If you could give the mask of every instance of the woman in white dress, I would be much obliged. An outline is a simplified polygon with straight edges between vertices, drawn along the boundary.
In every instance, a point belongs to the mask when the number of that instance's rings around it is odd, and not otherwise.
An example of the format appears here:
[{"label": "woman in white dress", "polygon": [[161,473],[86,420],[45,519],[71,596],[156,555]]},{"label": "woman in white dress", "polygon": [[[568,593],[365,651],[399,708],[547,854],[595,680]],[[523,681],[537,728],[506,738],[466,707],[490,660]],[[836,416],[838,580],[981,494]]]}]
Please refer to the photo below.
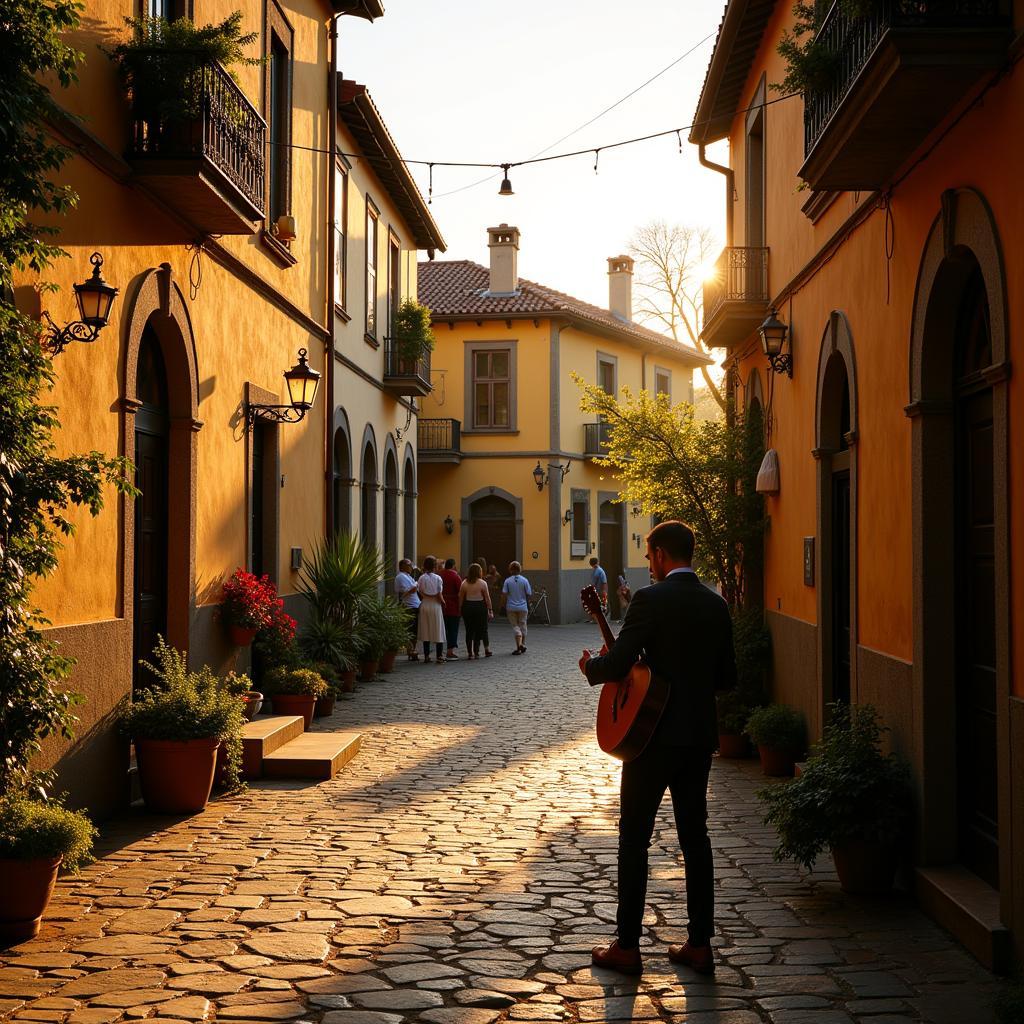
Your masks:
[{"label": "woman in white dress", "polygon": [[421,599],[417,640],[423,644],[424,662],[430,662],[430,644],[436,644],[436,659],[438,664],[444,663],[443,651],[446,640],[442,596],[443,582],[440,576],[435,573],[436,559],[429,555],[423,562],[423,572],[417,582],[417,591]]}]

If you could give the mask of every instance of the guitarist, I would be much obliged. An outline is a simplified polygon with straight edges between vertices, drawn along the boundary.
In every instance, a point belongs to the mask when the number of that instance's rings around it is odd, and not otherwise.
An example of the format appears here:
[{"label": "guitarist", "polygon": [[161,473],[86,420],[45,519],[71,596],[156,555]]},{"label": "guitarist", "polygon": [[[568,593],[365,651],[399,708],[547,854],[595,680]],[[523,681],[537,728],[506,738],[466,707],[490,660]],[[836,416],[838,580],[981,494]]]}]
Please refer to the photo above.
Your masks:
[{"label": "guitarist", "polygon": [[734,688],[736,676],[730,613],[723,599],[699,580],[691,566],[695,539],[691,528],[679,521],[664,521],[647,534],[647,558],[654,585],[637,590],[630,602],[621,631],[611,649],[596,656],[586,649],[578,664],[592,686],[623,678],[642,654],[651,671],[669,682],[670,698],[652,739],[640,755],[623,764],[620,793],[617,940],[593,950],[593,964],[633,975],[643,971],[639,948],[647,889],[648,851],[657,813],[666,789],[670,790],[679,841],[684,856],[689,919],[687,943],[668,947],[669,960],[709,975],[715,971],[710,940],[713,934],[713,857],[707,829],[707,787],[713,751],[717,747],[716,690]]}]

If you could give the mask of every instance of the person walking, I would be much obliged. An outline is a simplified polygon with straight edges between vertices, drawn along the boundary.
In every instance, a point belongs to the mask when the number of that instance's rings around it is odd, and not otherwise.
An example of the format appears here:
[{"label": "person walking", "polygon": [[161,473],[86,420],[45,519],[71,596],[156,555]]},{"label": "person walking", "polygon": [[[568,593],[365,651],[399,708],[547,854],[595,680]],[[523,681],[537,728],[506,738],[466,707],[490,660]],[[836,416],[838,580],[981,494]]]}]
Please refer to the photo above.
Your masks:
[{"label": "person walking", "polygon": [[592,569],[592,578],[591,582],[599,596],[603,612],[607,617],[608,611],[608,581],[606,572],[601,566],[598,557],[591,557],[589,563]]},{"label": "person walking", "polygon": [[455,568],[456,563],[454,558],[447,558],[444,563],[444,568],[440,575],[443,586],[442,592],[444,621],[447,647],[446,660],[458,660],[457,648],[460,619],[460,603],[459,598],[460,590],[463,580]]},{"label": "person walking", "polygon": [[440,576],[435,572],[436,560],[433,556],[428,556],[423,563],[423,571],[417,583],[417,592],[421,600],[418,623],[418,641],[422,643],[425,663],[431,662],[430,651],[431,644],[435,644],[437,664],[443,664],[445,659],[443,655],[445,636],[442,590],[443,582]]},{"label": "person walking", "polygon": [[407,558],[401,560],[398,565],[398,572],[395,578],[394,585],[395,593],[400,603],[406,610],[409,616],[408,626],[409,634],[407,645],[407,654],[410,661],[418,661],[417,644],[418,622],[421,599],[417,591],[417,583],[412,574],[413,568],[412,562]]},{"label": "person walking", "polygon": [[512,627],[516,645],[513,654],[519,655],[526,652],[527,621],[529,608],[528,600],[533,591],[527,578],[521,575],[521,565],[517,560],[509,564],[509,574],[502,587],[502,606]]},{"label": "person walking", "polygon": [[480,642],[484,643],[484,657],[490,657],[492,653],[489,646],[488,621],[493,618],[490,590],[485,579],[482,578],[482,566],[474,562],[468,569],[466,578],[461,584],[458,597],[459,608],[465,622],[468,659],[480,659]]},{"label": "person walking", "polygon": [[647,534],[647,558],[655,584],[639,590],[630,603],[621,631],[608,652],[595,656],[585,649],[578,664],[591,686],[624,678],[642,654],[651,671],[669,684],[669,697],[656,729],[644,751],[622,765],[619,819],[617,940],[592,950],[593,964],[632,975],[644,970],[639,946],[646,899],[649,848],[658,810],[666,790],[670,790],[677,832],[684,859],[688,921],[688,942],[668,946],[668,959],[704,975],[714,974],[715,966],[711,942],[714,934],[714,862],[707,826],[707,787],[713,752],[717,744],[716,691],[733,689],[737,683],[731,619],[725,600],[696,576],[691,566],[695,540],[693,531],[681,521],[664,521]]}]

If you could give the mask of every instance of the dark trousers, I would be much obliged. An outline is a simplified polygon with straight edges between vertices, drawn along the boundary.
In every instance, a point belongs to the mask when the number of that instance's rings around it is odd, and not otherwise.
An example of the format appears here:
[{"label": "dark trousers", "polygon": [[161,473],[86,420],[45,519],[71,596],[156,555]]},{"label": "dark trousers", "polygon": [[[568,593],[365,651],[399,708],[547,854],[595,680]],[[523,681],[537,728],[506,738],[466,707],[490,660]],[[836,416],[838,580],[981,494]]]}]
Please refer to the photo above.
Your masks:
[{"label": "dark trousers", "polygon": [[648,852],[658,809],[667,788],[671,793],[676,827],[685,865],[689,941],[695,945],[708,946],[714,930],[714,872],[712,852],[707,830],[707,787],[712,758],[711,751],[689,747],[652,746],[623,766],[621,779],[618,866],[618,942],[626,948],[635,947],[641,937],[648,876]]},{"label": "dark trousers", "polygon": [[409,616],[408,626],[409,634],[409,644],[411,650],[415,650],[418,631],[419,606],[415,608],[406,608]]},{"label": "dark trousers", "polygon": [[457,615],[451,616],[445,613],[444,618],[444,624],[448,651],[454,651],[458,646],[458,637],[460,621],[460,617]]},{"label": "dark trousers", "polygon": [[488,624],[486,605],[482,599],[478,601],[463,601],[463,617],[465,621],[467,650],[474,654],[479,654],[481,640],[486,651],[489,647]]}]

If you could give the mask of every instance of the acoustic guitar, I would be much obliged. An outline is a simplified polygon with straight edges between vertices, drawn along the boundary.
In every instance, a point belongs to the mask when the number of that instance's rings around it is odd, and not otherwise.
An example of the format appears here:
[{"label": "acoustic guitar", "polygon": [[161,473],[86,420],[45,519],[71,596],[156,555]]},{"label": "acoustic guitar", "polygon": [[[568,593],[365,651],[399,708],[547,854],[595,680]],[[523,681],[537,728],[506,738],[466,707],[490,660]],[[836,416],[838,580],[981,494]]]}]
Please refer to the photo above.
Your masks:
[{"label": "acoustic guitar", "polygon": [[[600,695],[596,724],[597,740],[602,750],[623,761],[630,761],[644,751],[654,732],[669,699],[669,683],[654,674],[642,660],[635,663],[624,678],[603,684]],[[610,649],[615,640],[604,613],[599,595],[592,585],[581,590],[581,599],[584,606],[594,617],[600,629],[606,646]]]}]

